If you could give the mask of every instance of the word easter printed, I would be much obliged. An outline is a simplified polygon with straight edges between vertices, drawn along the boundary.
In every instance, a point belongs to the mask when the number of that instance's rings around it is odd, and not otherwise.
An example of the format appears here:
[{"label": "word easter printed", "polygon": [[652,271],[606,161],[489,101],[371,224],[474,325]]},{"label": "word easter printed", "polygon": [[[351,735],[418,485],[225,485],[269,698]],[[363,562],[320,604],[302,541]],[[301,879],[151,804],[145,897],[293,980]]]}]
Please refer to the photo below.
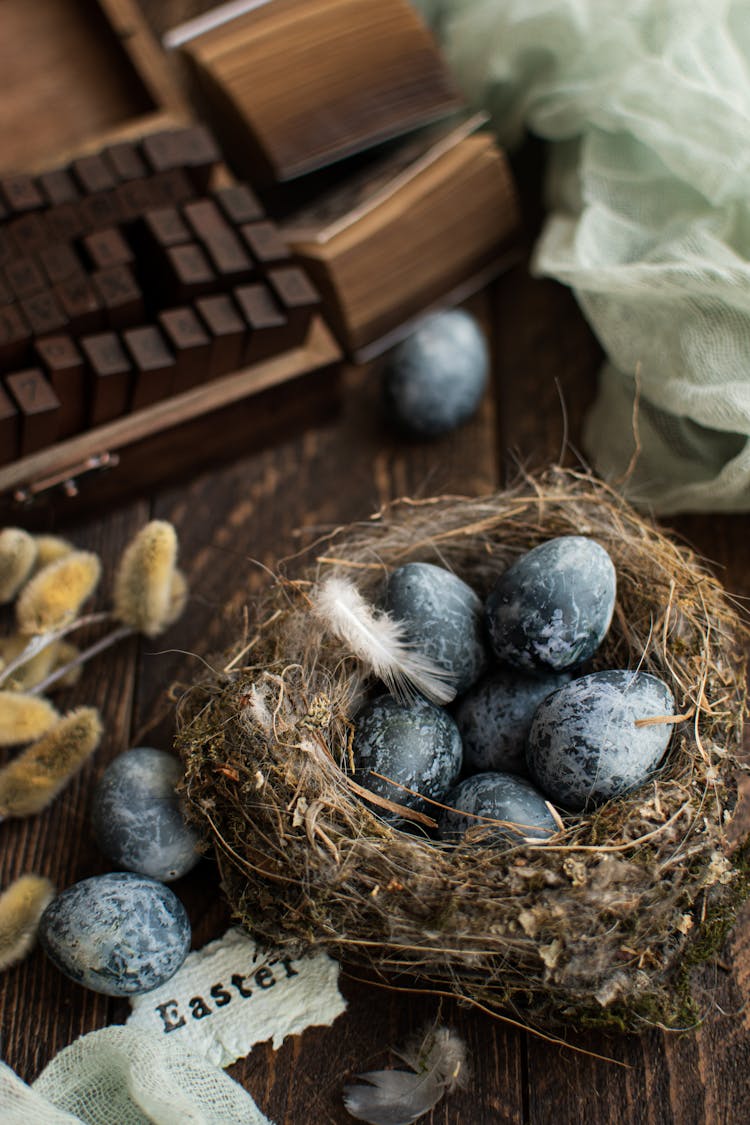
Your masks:
[{"label": "word easter printed", "polygon": [[253,996],[253,989],[245,982],[252,981],[255,987],[263,991],[271,989],[278,981],[272,970],[273,966],[282,965],[286,974],[280,979],[289,979],[298,975],[290,958],[283,958],[278,961],[270,961],[246,976],[237,973],[231,975],[229,988],[225,987],[222,981],[218,981],[207,990],[214,1007],[200,995],[192,996],[187,1003],[190,1010],[189,1016],[181,1010],[177,999],[171,999],[156,1006],[155,1010],[163,1024],[163,1032],[167,1034],[185,1026],[188,1018],[199,1020],[211,1016],[215,1010],[225,1007],[238,997],[245,1000]]},{"label": "word easter printed", "polygon": [[217,1066],[224,1067],[249,1053],[255,1043],[271,1040],[275,1050],[287,1036],[298,1034],[312,1024],[330,1025],[347,1006],[338,988],[339,965],[323,952],[292,960],[280,950],[262,949],[248,932],[233,926],[219,939],[189,953],[182,968],[166,984],[154,992],[134,998],[127,1025],[180,1043]]}]

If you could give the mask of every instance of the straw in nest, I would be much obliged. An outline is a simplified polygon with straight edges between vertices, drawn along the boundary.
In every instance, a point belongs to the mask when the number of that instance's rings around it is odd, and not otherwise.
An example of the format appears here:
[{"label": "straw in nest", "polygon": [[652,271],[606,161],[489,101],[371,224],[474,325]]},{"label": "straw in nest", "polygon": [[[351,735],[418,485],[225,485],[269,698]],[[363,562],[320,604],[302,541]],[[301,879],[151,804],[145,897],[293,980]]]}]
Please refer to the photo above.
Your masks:
[{"label": "straw in nest", "polygon": [[[258,608],[258,631],[212,679],[189,690],[183,702],[178,742],[186,764],[186,790],[193,813],[214,836],[224,887],[237,915],[261,941],[292,954],[321,948],[391,985],[418,978],[421,987],[454,994],[537,1027],[568,1021],[631,1028],[692,1025],[698,1015],[689,990],[690,966],[718,947],[748,887],[744,847],[729,848],[727,830],[736,799],[735,775],[745,702],[745,629],[722,588],[688,549],[677,545],[632,511],[619,496],[587,475],[556,469],[489,498],[402,501],[369,522],[335,532],[305,580],[280,581]],[[596,657],[595,668],[640,668],[662,678],[672,688],[682,719],[674,728],[666,763],[642,788],[573,819],[548,842],[443,845],[389,826],[372,803],[361,799],[351,773],[353,714],[369,687],[367,675],[310,614],[309,585],[332,572],[353,575],[364,596],[376,602],[389,569],[417,559],[447,566],[485,596],[496,578],[517,556],[554,535],[590,535],[608,550],[617,568],[618,599],[612,628]]]}]

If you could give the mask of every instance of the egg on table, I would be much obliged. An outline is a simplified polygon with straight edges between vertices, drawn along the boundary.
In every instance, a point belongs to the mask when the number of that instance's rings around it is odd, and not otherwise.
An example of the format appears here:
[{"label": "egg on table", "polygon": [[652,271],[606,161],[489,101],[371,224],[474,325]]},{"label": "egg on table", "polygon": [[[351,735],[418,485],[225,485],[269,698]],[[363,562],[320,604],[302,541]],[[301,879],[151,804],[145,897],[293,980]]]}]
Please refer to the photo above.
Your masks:
[{"label": "egg on table", "polygon": [[183,963],[190,947],[191,929],[185,908],[171,890],[158,881],[130,872],[116,872],[86,879],[66,889],[49,904],[40,919],[39,940],[45,953],[64,974],[89,989],[111,996],[130,996],[150,991],[169,980]]},{"label": "egg on table", "polygon": [[673,728],[669,722],[637,726],[636,721],[674,715],[674,701],[671,691],[660,679],[647,673],[622,670],[610,670],[590,674],[567,684],[543,700],[536,711],[529,734],[527,760],[530,775],[552,802],[574,811],[589,809],[609,799],[619,797],[644,781],[663,760]]},{"label": "egg on table", "polygon": [[457,693],[464,692],[482,673],[488,661],[484,639],[483,608],[480,598],[470,586],[449,570],[427,562],[412,562],[398,568],[389,575],[386,594],[386,608],[391,616],[404,624],[408,641],[447,673]]},{"label": "egg on table", "polygon": [[120,754],[106,769],[95,791],[92,812],[94,834],[101,849],[118,867],[137,872],[165,882],[177,879],[193,868],[201,857],[198,832],[186,822],[176,788],[184,775],[179,760],[171,753],[148,747],[137,747]]},{"label": "egg on table", "polygon": [[616,592],[615,568],[607,551],[594,540],[581,536],[563,536],[544,542],[522,556],[501,575],[487,600],[486,613],[488,630],[493,650],[501,661],[524,671],[536,673],[558,672],[574,667],[592,656],[606,635],[613,615]]},{"label": "egg on table", "polygon": [[393,350],[386,365],[384,380],[385,399],[389,411],[400,426],[421,437],[435,437],[451,431],[467,420],[478,408],[489,379],[489,352],[484,336],[476,320],[468,313],[458,308],[429,314],[420,320],[414,332]]}]

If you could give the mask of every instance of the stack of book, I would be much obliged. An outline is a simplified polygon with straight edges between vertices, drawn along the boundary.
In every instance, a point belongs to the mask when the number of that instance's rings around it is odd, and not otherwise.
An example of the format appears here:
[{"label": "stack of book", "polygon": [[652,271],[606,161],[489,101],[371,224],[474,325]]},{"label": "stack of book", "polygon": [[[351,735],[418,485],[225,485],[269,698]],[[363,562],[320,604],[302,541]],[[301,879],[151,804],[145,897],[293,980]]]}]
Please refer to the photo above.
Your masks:
[{"label": "stack of book", "polygon": [[410,320],[435,303],[457,302],[482,286],[517,256],[519,213],[512,177],[506,161],[489,132],[476,131],[483,119],[474,118],[450,130],[434,130],[406,145],[287,225],[286,238],[323,296],[329,321],[350,356],[362,362],[381,352],[408,329]]},{"label": "stack of book", "polygon": [[405,0],[250,0],[244,12],[236,1],[172,32],[168,43],[179,48],[209,118],[236,170],[259,187],[270,214],[282,215],[287,239],[322,295],[326,315],[345,351],[356,360],[365,360],[388,346],[415,316],[436,303],[457,301],[482,285],[517,256],[521,216],[508,163],[482,119],[467,118],[463,102],[429,32]]},{"label": "stack of book", "polygon": [[243,14],[233,2],[171,33],[166,42],[179,45],[206,115],[238,173],[267,189],[318,171],[336,162],[434,121],[457,109],[463,103],[426,27],[405,0],[268,0],[264,4],[251,0]]}]

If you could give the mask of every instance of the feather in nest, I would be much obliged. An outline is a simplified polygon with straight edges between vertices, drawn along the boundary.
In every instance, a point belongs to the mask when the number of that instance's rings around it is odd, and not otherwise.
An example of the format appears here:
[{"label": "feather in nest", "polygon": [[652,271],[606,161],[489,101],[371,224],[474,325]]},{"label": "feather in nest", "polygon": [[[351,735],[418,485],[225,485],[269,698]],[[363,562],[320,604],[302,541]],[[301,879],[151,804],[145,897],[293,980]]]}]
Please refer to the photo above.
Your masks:
[{"label": "feather in nest", "polygon": [[408,1125],[433,1109],[443,1096],[466,1082],[467,1068],[465,1044],[455,1032],[448,1028],[430,1028],[426,1034],[397,1055],[413,1070],[385,1070],[366,1073],[356,1076],[369,1085],[349,1085],[344,1088],[344,1105],[352,1116],[371,1125]]},{"label": "feather in nest", "polygon": [[389,692],[400,701],[411,701],[418,692],[440,706],[451,702],[456,694],[453,677],[427,656],[420,652],[407,640],[403,624],[368,604],[353,582],[345,578],[331,576],[318,585],[312,595],[313,610],[329,632],[345,644],[353,655],[383,681]]}]

